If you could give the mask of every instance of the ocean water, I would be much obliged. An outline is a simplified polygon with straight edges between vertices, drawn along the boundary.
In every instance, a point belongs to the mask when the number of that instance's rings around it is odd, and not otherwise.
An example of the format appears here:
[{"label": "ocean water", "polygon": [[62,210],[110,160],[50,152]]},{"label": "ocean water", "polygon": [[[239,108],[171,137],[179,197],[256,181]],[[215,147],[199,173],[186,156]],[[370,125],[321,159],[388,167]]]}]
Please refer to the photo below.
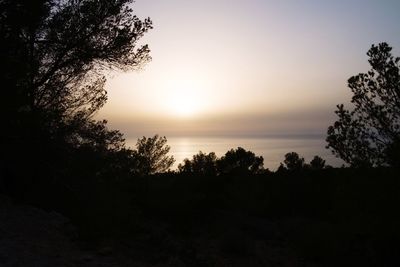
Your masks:
[{"label": "ocean water", "polygon": [[[171,147],[170,154],[173,155],[176,161],[172,169],[177,168],[178,164],[183,162],[184,158],[191,158],[200,151],[206,153],[215,152],[218,157],[222,156],[229,150],[233,148],[242,147],[255,153],[256,155],[264,157],[264,167],[274,170],[278,168],[280,162],[283,162],[285,154],[289,152],[296,152],[308,162],[317,154],[326,160],[327,164],[334,166],[340,166],[344,163],[333,155],[329,150],[325,148],[326,144],[324,136],[295,136],[293,137],[167,137],[167,144]],[[137,138],[127,139],[127,145],[131,147],[135,146]]]}]

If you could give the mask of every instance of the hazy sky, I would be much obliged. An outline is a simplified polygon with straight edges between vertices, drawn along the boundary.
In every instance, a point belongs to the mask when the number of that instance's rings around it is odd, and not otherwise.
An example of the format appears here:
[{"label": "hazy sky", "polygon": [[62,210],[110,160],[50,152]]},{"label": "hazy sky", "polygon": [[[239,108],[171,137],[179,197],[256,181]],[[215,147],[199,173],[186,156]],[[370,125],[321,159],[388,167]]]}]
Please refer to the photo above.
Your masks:
[{"label": "hazy sky", "polygon": [[400,56],[400,0],[333,0],[329,1],[319,0],[203,0],[199,1],[183,0],[137,0],[133,7],[139,18],[151,17],[155,27],[142,40],[150,46],[153,59],[142,71],[130,73],[114,73],[108,79],[107,88],[109,95],[109,101],[97,117],[109,119],[110,126],[121,130],[129,137],[157,134],[165,135],[227,135],[324,134],[334,118],[335,104],[349,102],[350,94],[346,85],[348,77],[369,70],[366,53],[372,44],[385,41],[394,47],[394,53]]}]

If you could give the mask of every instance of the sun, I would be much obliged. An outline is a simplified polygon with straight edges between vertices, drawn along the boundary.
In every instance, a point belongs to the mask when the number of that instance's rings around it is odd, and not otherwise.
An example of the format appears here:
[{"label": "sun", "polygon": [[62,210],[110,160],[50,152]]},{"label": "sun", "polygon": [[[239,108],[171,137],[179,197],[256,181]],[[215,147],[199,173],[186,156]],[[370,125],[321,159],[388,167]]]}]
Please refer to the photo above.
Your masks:
[{"label": "sun", "polygon": [[169,114],[175,117],[179,117],[184,118],[192,117],[196,115],[201,112],[204,105],[201,96],[201,89],[199,85],[192,81],[184,80],[180,81],[174,81],[169,87],[167,93],[166,102],[166,108]]},{"label": "sun", "polygon": [[196,106],[196,102],[191,98],[179,96],[176,96],[176,98],[172,100],[171,99],[171,104],[170,109],[171,107],[171,112],[176,115],[182,117],[189,117],[195,115],[197,110]]}]

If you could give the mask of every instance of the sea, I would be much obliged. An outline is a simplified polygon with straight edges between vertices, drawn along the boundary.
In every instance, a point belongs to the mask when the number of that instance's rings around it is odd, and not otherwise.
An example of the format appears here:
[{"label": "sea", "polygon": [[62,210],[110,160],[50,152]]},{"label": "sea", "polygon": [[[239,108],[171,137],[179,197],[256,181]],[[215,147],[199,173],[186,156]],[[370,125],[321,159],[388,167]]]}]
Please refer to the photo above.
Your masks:
[{"label": "sea", "polygon": [[[327,143],[324,136],[314,135],[297,135],[295,136],[278,136],[256,137],[249,136],[239,137],[224,136],[208,137],[189,137],[181,136],[167,137],[167,143],[170,147],[170,155],[174,156],[175,162],[172,169],[176,169],[179,163],[182,163],[185,158],[191,158],[200,151],[206,153],[215,152],[218,157],[223,156],[228,150],[240,147],[253,152],[258,156],[263,156],[264,160],[264,167],[272,171],[276,170],[284,159],[284,155],[289,152],[297,152],[300,156],[304,158],[307,164],[316,154],[326,160],[326,164],[336,167],[342,166],[344,162],[333,155],[330,150],[325,148]],[[134,148],[138,138],[130,138],[126,140],[127,145]]]}]

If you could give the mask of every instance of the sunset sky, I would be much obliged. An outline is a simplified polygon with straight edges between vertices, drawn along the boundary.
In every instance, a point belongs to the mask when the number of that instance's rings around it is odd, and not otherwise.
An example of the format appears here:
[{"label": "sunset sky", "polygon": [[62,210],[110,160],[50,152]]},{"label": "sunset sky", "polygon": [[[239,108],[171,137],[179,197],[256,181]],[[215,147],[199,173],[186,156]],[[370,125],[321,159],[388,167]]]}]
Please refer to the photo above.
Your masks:
[{"label": "sunset sky", "polygon": [[394,47],[394,55],[400,55],[400,0],[337,0],[333,1],[311,0],[205,0],[199,1],[177,0],[137,0],[133,7],[139,18],[151,17],[155,27],[142,39],[142,43],[149,43],[153,60],[140,72],[114,73],[108,77],[107,89],[110,99],[97,117],[109,119],[110,127],[119,129],[129,137],[149,136],[156,133],[169,136],[202,135],[267,135],[326,134],[326,128],[334,121],[334,110],[337,103],[348,103],[351,95],[346,85],[348,77],[369,70],[366,53],[372,44],[385,41]]}]

